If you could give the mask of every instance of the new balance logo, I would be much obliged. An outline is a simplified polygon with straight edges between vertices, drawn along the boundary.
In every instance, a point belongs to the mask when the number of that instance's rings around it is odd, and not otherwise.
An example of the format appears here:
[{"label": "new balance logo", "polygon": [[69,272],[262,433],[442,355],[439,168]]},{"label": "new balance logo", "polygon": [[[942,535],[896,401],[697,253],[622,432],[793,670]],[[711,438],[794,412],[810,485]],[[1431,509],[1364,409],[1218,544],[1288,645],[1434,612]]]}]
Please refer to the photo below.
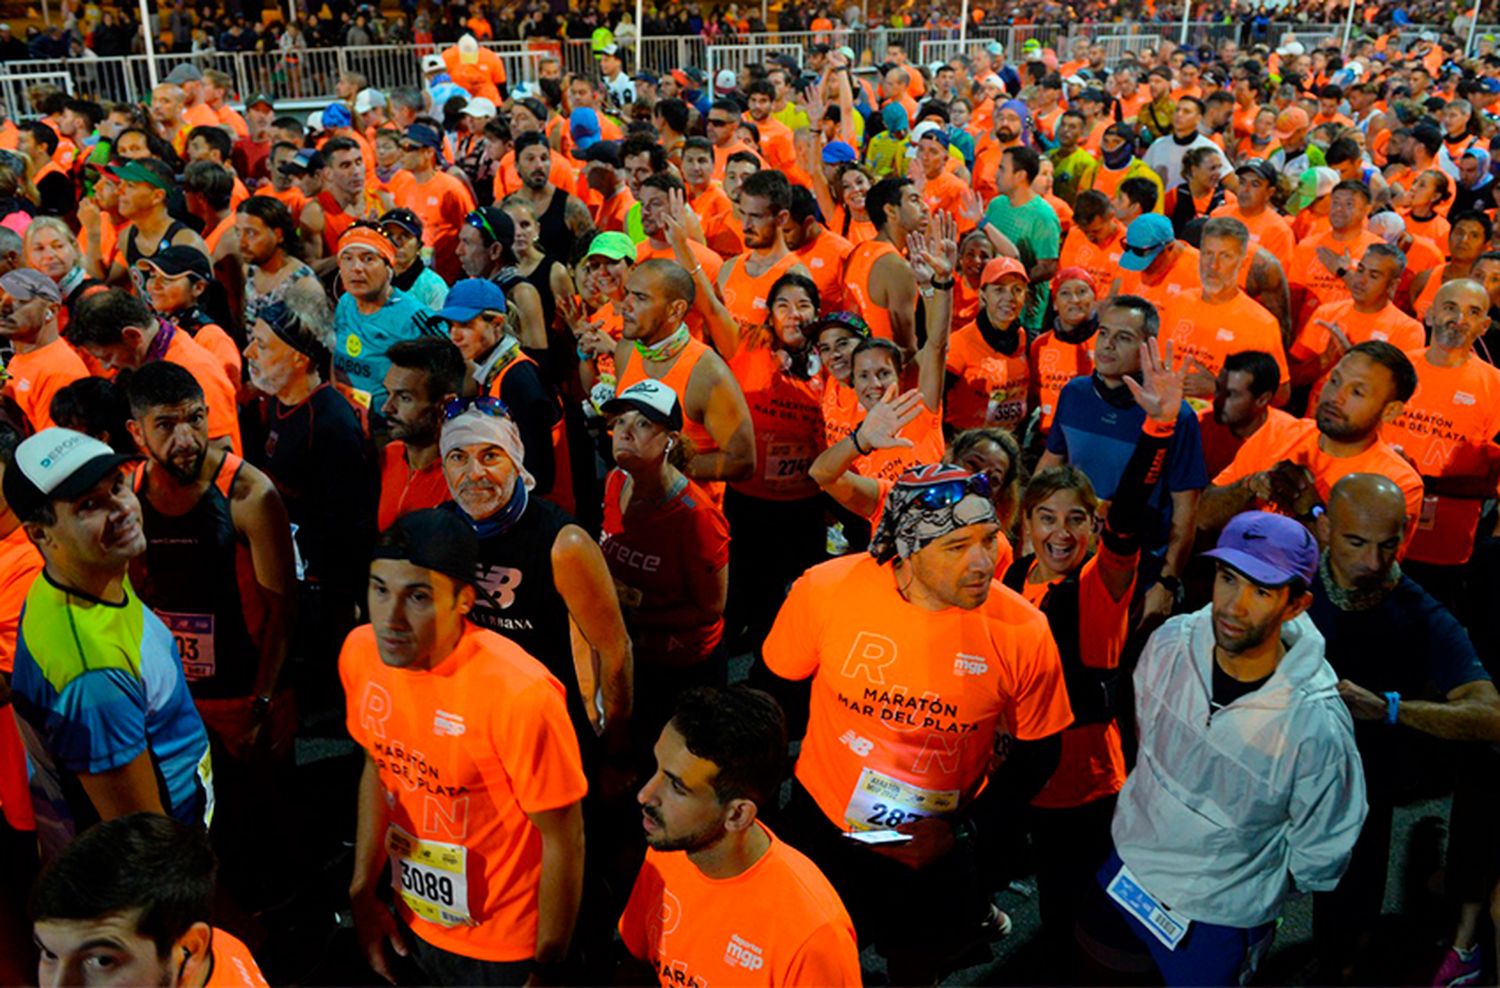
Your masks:
[{"label": "new balance logo", "polygon": [[745,940],[737,934],[732,934],[726,950],[725,959],[726,964],[737,965],[751,971],[760,969],[764,964],[761,948]]},{"label": "new balance logo", "polygon": [[852,730],[848,730],[838,739],[857,755],[862,758],[867,756],[873,749],[873,742],[858,735]]}]

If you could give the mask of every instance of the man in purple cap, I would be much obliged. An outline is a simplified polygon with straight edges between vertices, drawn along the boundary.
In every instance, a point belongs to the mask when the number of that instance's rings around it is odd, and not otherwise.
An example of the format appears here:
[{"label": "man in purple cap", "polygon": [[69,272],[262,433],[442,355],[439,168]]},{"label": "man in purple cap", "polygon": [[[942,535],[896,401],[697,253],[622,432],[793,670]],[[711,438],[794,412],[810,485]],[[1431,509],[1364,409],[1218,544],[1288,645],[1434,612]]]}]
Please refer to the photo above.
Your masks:
[{"label": "man in purple cap", "polygon": [[1257,511],[1235,515],[1208,556],[1217,562],[1211,607],[1171,619],[1150,637],[1134,674],[1139,757],[1119,796],[1111,829],[1115,851],[1099,873],[1099,882],[1133,935],[1148,947],[1167,984],[1245,984],[1269,944],[1282,904],[1292,893],[1334,889],[1344,871],[1367,812],[1364,778],[1350,716],[1337,691],[1337,677],[1324,657],[1324,638],[1306,615],[1319,562],[1318,544],[1306,528],[1288,517]]}]

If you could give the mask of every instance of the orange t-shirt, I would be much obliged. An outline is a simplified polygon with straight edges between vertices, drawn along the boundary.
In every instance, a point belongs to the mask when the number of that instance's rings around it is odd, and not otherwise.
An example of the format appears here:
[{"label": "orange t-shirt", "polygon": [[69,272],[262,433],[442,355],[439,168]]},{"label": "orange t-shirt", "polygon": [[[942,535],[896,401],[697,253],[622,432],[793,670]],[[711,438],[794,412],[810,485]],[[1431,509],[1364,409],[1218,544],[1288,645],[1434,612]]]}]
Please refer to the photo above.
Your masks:
[{"label": "orange t-shirt", "polygon": [[216,115],[221,126],[227,126],[234,131],[237,139],[244,140],[250,138],[248,124],[242,115],[227,104],[223,104],[213,110]]},{"label": "orange t-shirt", "polygon": [[741,874],[725,879],[708,878],[684,853],[648,849],[618,926],[624,946],[636,959],[652,965],[663,988],[680,988],[685,985],[788,986],[860,986],[862,980],[853,922],[832,886],[809,858],[780,840],[763,823],[756,823],[771,842],[764,854]]},{"label": "orange t-shirt", "polygon": [[822,377],[823,384],[821,406],[824,428],[824,448],[833,446],[852,433],[863,420],[865,411],[860,404],[853,388],[842,383],[826,372]]},{"label": "orange t-shirt", "polygon": [[795,252],[789,252],[774,262],[759,275],[751,275],[747,269],[748,262],[755,255],[752,251],[724,263],[729,269],[719,287],[725,309],[739,322],[742,333],[765,324],[769,315],[768,298],[771,287],[788,270],[801,261]]},{"label": "orange t-shirt", "polygon": [[1135,294],[1152,302],[1160,309],[1164,309],[1175,296],[1185,293],[1198,293],[1201,289],[1201,280],[1198,272],[1199,254],[1197,249],[1177,241],[1178,255],[1163,276],[1152,282],[1145,281],[1144,273],[1121,270],[1118,274],[1120,282],[1119,294]]},{"label": "orange t-shirt", "polygon": [[873,239],[879,234],[871,220],[861,221],[853,218],[844,206],[836,205],[829,223],[829,229],[847,238],[855,246]]},{"label": "orange t-shirt", "polygon": [[1416,526],[1423,505],[1423,485],[1421,477],[1405,458],[1388,442],[1379,440],[1362,452],[1350,457],[1335,457],[1323,451],[1319,445],[1320,433],[1313,419],[1294,419],[1290,421],[1270,420],[1244,443],[1229,466],[1213,479],[1214,486],[1226,486],[1258,472],[1270,469],[1285,459],[1305,467],[1313,476],[1319,496],[1326,503],[1333,486],[1345,476],[1355,473],[1375,473],[1389,478],[1401,488],[1405,500],[1408,519],[1406,538],[1409,539]]},{"label": "orange t-shirt", "polygon": [[1238,203],[1226,204],[1213,211],[1211,215],[1215,217],[1225,216],[1237,219],[1244,223],[1249,233],[1249,247],[1243,272],[1247,273],[1257,248],[1264,248],[1284,264],[1291,258],[1295,242],[1291,227],[1284,218],[1269,208],[1254,216],[1247,216],[1241,212]]},{"label": "orange t-shirt", "polygon": [[19,619],[28,592],[34,580],[42,571],[44,562],[39,552],[26,533],[24,526],[18,526],[0,540],[0,672],[10,676],[14,667],[14,656]]},{"label": "orange t-shirt", "polygon": [[[716,282],[724,262],[723,258],[708,247],[690,238],[688,242],[696,261],[703,266],[705,273],[710,280]],[[637,264],[649,259],[658,258],[676,261],[675,251],[670,245],[659,248],[653,248],[650,238],[637,244]],[[689,309],[684,321],[695,338],[702,340],[706,338],[706,327],[704,318],[695,305]]]},{"label": "orange t-shirt", "polygon": [[794,183],[806,185],[811,183],[797,180],[805,175],[798,163],[792,133],[787,125],[774,117],[768,117],[763,121],[754,121],[747,113],[744,119],[756,126],[760,134],[760,152],[769,167],[781,171]]},{"label": "orange t-shirt", "polygon": [[[1424,348],[1413,349],[1407,354],[1417,371],[1418,387],[1399,418],[1384,429],[1384,439],[1400,447],[1413,460],[1424,477],[1462,477],[1485,473],[1489,457],[1495,454],[1495,439],[1500,433],[1500,369],[1471,354],[1460,367],[1438,367],[1429,362]],[[1463,565],[1471,556],[1483,505],[1482,499],[1426,494],[1416,532],[1408,548],[1408,559],[1436,565]]]},{"label": "orange t-shirt", "polygon": [[265,195],[276,199],[286,205],[294,220],[299,219],[304,206],[309,200],[297,187],[292,186],[284,190],[276,190],[273,186],[267,185],[257,192],[258,195]]},{"label": "orange t-shirt", "polygon": [[758,330],[759,341],[742,345],[728,365],[742,390],[750,411],[756,447],[756,477],[730,483],[733,488],[746,495],[767,500],[792,500],[818,496],[819,488],[808,472],[812,462],[824,448],[824,425],[821,406],[822,393],[819,380],[801,381],[782,370],[781,355],[764,344],[768,331]]},{"label": "orange t-shirt", "polygon": [[175,329],[162,358],[185,368],[196,378],[203,389],[208,410],[208,435],[211,440],[227,436],[231,439],[233,453],[242,455],[235,385],[229,380],[220,361],[184,331]]},{"label": "orange t-shirt", "polygon": [[1113,234],[1102,244],[1096,244],[1087,238],[1082,229],[1076,226],[1069,231],[1063,241],[1059,255],[1058,266],[1059,270],[1077,266],[1087,271],[1101,291],[1106,290],[1121,273],[1119,262],[1124,252],[1125,227],[1117,222]]},{"label": "orange t-shirt", "polygon": [[950,813],[968,803],[989,775],[993,752],[1004,750],[1003,739],[1036,740],[1062,731],[1072,718],[1058,652],[1043,614],[997,581],[980,607],[930,612],[910,603],[898,592],[893,568],[857,553],[813,567],[795,582],[762,649],[767,668],[790,681],[812,678],[809,725],[794,772],[830,821],[841,828],[874,829],[895,826],[914,818]]},{"label": "orange t-shirt", "polygon": [[1283,382],[1290,379],[1279,322],[1256,301],[1237,288],[1234,298],[1225,303],[1211,304],[1203,300],[1200,292],[1186,292],[1176,295],[1161,312],[1161,339],[1172,341],[1176,358],[1190,356],[1211,373],[1217,374],[1230,355],[1251,350],[1267,352],[1275,359]]},{"label": "orange t-shirt", "polygon": [[946,212],[956,220],[958,235],[962,236],[975,227],[975,223],[963,214],[962,200],[969,187],[965,182],[952,173],[944,171],[936,178],[927,180],[922,191],[923,199],[931,212]]},{"label": "orange t-shirt", "polygon": [[726,146],[714,145],[715,166],[712,177],[715,182],[722,183],[729,157],[734,154],[741,151],[751,152],[760,162],[762,167],[766,167],[764,159],[757,148],[738,139],[736,139]]},{"label": "orange t-shirt", "polygon": [[[493,183],[495,202],[499,202],[506,196],[521,189],[523,184],[517,169],[514,151],[507,151],[498,164]],[[557,188],[565,190],[573,188],[577,181],[577,174],[564,155],[555,151],[550,154],[549,182]]]},{"label": "orange t-shirt", "polygon": [[[1206,472],[1209,477],[1215,477],[1231,464],[1240,449],[1249,440],[1237,437],[1226,427],[1215,420],[1213,407],[1206,407],[1198,412],[1199,430],[1203,449]],[[1276,408],[1267,408],[1267,421],[1260,427],[1277,429],[1297,420],[1293,415]]]},{"label": "orange t-shirt", "polygon": [[527,814],[563,808],[582,800],[587,790],[578,744],[567,713],[563,686],[535,659],[505,637],[467,623],[456,649],[430,671],[388,667],[378,656],[373,626],[363,624],[348,635],[338,660],[348,704],[347,729],[377,768],[386,808],[386,847],[392,851],[392,880],[405,886],[395,897],[398,913],[417,935],[437,948],[488,962],[531,959],[536,942],[543,840]]},{"label": "orange t-shirt", "polygon": [[[1032,801],[1035,806],[1052,809],[1074,808],[1119,792],[1127,775],[1118,722],[1113,718],[1103,723],[1076,724],[1062,732],[1059,762],[1050,779]],[[1130,632],[1129,611],[1132,594],[1128,587],[1119,600],[1112,598],[1100,571],[1103,566],[1130,571],[1133,582],[1139,556],[1119,557],[1103,546],[1084,565],[1078,576],[1079,661],[1088,668],[1116,669]],[[1033,584],[1029,575],[1020,592],[1028,602],[1040,608],[1050,588],[1062,579]]]},{"label": "orange t-shirt", "polygon": [[452,499],[441,466],[441,458],[437,458],[427,467],[413,472],[407,461],[404,441],[394,440],[386,445],[382,453],[380,501],[378,511],[378,529],[382,532],[403,515],[422,509],[437,507]]},{"label": "orange t-shirt", "polygon": [[[920,414],[900,430],[899,435],[912,441],[913,446],[876,449],[857,459],[850,470],[861,476],[879,481],[894,481],[914,465],[940,463],[946,450],[942,429],[942,421],[938,413],[928,410],[924,406]],[[858,407],[857,416],[854,420],[851,432],[863,421],[865,413],[863,407]]]},{"label": "orange t-shirt", "polygon": [[443,172],[435,172],[426,183],[420,183],[408,172],[406,181],[393,180],[396,204],[413,210],[423,222],[423,243],[432,249],[432,268],[450,284],[464,276],[457,254],[459,233],[465,218],[477,206],[467,187],[459,180]]},{"label": "orange t-shirt", "polygon": [[883,256],[899,253],[893,244],[882,241],[870,241],[856,245],[846,260],[845,279],[845,295],[870,328],[872,336],[885,339],[894,339],[890,311],[874,302],[872,288],[873,267]]},{"label": "orange t-shirt", "polygon": [[36,432],[54,425],[50,411],[52,400],[58,391],[75,381],[90,376],[89,370],[75,349],[61,337],[32,351],[14,353],[5,369],[9,379],[6,391],[25,415]]},{"label": "orange t-shirt", "polygon": [[1404,219],[1407,232],[1416,237],[1424,237],[1436,244],[1446,244],[1451,227],[1448,219],[1436,211],[1428,218],[1424,220],[1417,219],[1409,209],[1398,210]]},{"label": "orange t-shirt", "polygon": [[1324,245],[1337,254],[1347,255],[1355,265],[1369,247],[1383,242],[1381,238],[1362,228],[1356,237],[1349,240],[1338,240],[1331,228],[1326,232],[1299,242],[1294,251],[1286,273],[1290,284],[1304,289],[1306,296],[1302,304],[1297,325],[1302,325],[1315,309],[1322,304],[1350,298],[1350,292],[1344,281],[1324,266],[1317,254],[1317,248]]},{"label": "orange t-shirt", "polygon": [[1378,313],[1363,313],[1357,310],[1352,298],[1323,305],[1314,310],[1292,345],[1292,355],[1299,360],[1306,360],[1327,351],[1331,334],[1321,323],[1337,324],[1353,345],[1375,340],[1389,342],[1404,352],[1421,348],[1425,341],[1425,330],[1421,323],[1402,312],[1390,302]]},{"label": "orange t-shirt", "polygon": [[955,430],[986,426],[999,426],[1015,432],[1026,418],[1029,374],[1024,332],[1013,354],[1007,355],[994,350],[983,337],[976,323],[952,333],[946,359],[946,372],[959,378],[946,392],[944,421]]},{"label": "orange t-shirt", "polygon": [[194,340],[217,359],[231,383],[236,384],[242,380],[242,355],[232,339],[224,329],[216,324],[209,323],[199,327],[191,333]]},{"label": "orange t-shirt", "polygon": [[212,970],[203,988],[270,988],[248,948],[245,944],[222,929],[215,927],[212,933]]},{"label": "orange t-shirt", "polygon": [[1234,135],[1241,140],[1248,137],[1253,133],[1254,122],[1261,109],[1260,105],[1252,104],[1247,107],[1236,103],[1232,112],[1231,125]]},{"label": "orange t-shirt", "polygon": [[1054,331],[1049,330],[1036,338],[1031,347],[1030,354],[1032,382],[1037,394],[1041,415],[1040,427],[1044,431],[1049,430],[1054,418],[1058,397],[1063,387],[1075,378],[1092,374],[1094,337],[1080,343],[1071,343],[1058,339]]},{"label": "orange t-shirt", "polygon": [[597,205],[591,208],[595,228],[602,232],[624,232],[627,214],[635,201],[628,188],[622,185],[616,194],[607,199],[601,199]]},{"label": "orange t-shirt", "polygon": [[844,282],[847,258],[853,249],[853,244],[845,238],[825,228],[814,240],[805,244],[795,252],[798,261],[807,268],[819,290],[821,312],[839,311],[843,309],[845,289]]},{"label": "orange t-shirt", "polygon": [[733,219],[733,204],[718,182],[710,182],[706,189],[690,202],[689,207],[698,217],[708,246],[721,257],[733,256],[744,250],[742,234]]},{"label": "orange t-shirt", "polygon": [[221,121],[217,112],[206,104],[201,102],[192,105],[183,107],[183,118],[190,127],[207,126],[216,127],[221,125]]}]

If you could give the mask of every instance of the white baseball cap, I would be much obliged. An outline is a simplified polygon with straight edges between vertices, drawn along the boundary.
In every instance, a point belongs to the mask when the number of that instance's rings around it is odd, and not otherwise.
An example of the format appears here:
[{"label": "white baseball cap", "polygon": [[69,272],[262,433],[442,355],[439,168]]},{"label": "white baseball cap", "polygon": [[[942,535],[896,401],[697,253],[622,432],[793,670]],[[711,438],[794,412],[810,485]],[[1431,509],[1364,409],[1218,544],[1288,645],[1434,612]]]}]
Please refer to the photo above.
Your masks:
[{"label": "white baseball cap", "polygon": [[715,88],[721,90],[727,90],[735,88],[737,84],[737,75],[734,70],[726,68],[718,72],[715,78]]},{"label": "white baseball cap", "polygon": [[4,473],[3,494],[10,507],[24,520],[55,499],[68,500],[82,496],[120,465],[141,458],[118,453],[108,445],[84,433],[52,426],[22,441],[16,449],[14,463]]},{"label": "white baseball cap", "polygon": [[673,431],[681,430],[683,426],[683,417],[676,391],[656,380],[648,378],[633,384],[602,405],[601,410],[608,415],[616,415],[631,410],[637,411],[648,419]]},{"label": "white baseball cap", "polygon": [[325,128],[323,122],[323,111],[314,111],[307,117],[306,126],[308,130],[315,133],[323,131]]},{"label": "white baseball cap", "polygon": [[386,96],[380,91],[372,88],[366,88],[358,92],[355,99],[353,108],[356,113],[362,114],[370,112],[374,108],[384,108],[388,105]]},{"label": "white baseball cap", "polygon": [[475,117],[493,117],[497,115],[497,108],[493,101],[483,97],[475,97],[470,100],[461,112],[465,115]]},{"label": "white baseball cap", "polygon": [[440,54],[433,53],[423,56],[420,67],[424,73],[446,70],[446,64]]}]

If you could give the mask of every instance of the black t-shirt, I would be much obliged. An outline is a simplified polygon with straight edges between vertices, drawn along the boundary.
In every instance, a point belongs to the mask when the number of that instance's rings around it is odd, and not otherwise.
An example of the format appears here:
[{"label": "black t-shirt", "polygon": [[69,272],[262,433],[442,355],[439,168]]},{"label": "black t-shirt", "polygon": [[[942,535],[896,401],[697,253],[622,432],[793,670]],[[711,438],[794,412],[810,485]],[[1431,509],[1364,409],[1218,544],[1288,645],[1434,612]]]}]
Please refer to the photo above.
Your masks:
[{"label": "black t-shirt", "polygon": [[1213,662],[1211,708],[1216,711],[1257,690],[1269,680],[1269,675],[1253,681],[1241,681],[1233,678],[1223,670],[1216,658]]}]

